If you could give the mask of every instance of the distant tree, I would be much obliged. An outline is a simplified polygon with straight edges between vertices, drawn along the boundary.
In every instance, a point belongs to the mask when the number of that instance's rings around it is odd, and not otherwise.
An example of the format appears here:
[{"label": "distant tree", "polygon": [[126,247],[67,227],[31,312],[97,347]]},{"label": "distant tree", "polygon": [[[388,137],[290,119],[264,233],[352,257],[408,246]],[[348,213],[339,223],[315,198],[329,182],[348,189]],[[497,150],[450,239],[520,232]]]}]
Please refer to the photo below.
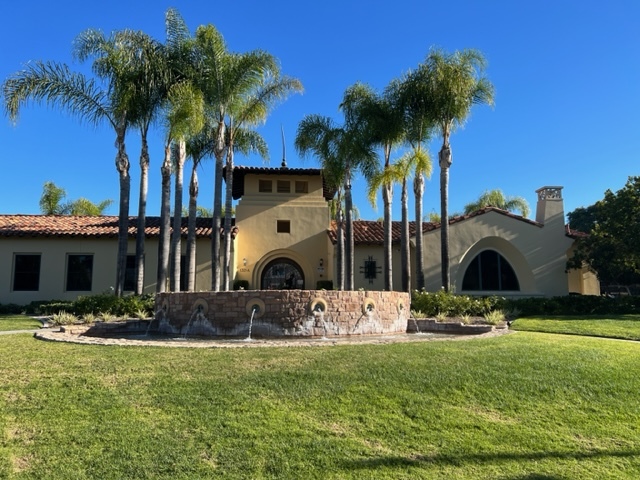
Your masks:
[{"label": "distant tree", "polygon": [[42,195],[39,202],[41,213],[45,215],[58,215],[67,213],[67,206],[63,202],[66,196],[66,191],[62,188],[58,187],[52,182],[45,182]]},{"label": "distant tree", "polygon": [[40,200],[40,208],[42,213],[46,215],[65,215],[88,216],[96,216],[103,215],[104,211],[113,203],[113,200],[105,200],[98,203],[94,203],[85,198],[80,198],[76,200],[64,203],[62,202],[66,197],[66,191],[62,188],[57,186],[52,182],[45,182]]},{"label": "distant tree", "polygon": [[80,198],[73,201],[68,205],[70,215],[85,216],[98,216],[103,215],[106,209],[113,204],[113,200],[105,200],[96,204],[85,198]]},{"label": "distant tree", "polygon": [[574,254],[567,264],[568,269],[581,268],[585,265],[598,274],[600,281],[607,283],[627,284],[640,282],[640,228],[640,176],[631,176],[625,186],[615,193],[610,190],[606,191],[603,199],[586,209],[592,214],[593,224],[589,236],[578,240]]},{"label": "distant tree", "polygon": [[507,211],[519,211],[523,217],[527,217],[530,212],[528,202],[522,197],[515,197],[505,196],[501,190],[497,189],[485,191],[476,201],[466,204],[464,208],[464,213],[468,214],[486,207],[492,206]]}]

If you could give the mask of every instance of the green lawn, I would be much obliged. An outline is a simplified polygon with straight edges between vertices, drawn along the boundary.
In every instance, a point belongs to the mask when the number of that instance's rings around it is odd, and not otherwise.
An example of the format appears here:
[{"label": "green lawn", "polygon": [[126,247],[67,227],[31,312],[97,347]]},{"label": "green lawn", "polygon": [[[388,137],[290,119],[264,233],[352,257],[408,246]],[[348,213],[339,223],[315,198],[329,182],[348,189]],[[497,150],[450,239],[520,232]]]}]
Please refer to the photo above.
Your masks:
[{"label": "green lawn", "polygon": [[23,315],[0,315],[0,331],[23,330],[32,330],[37,329],[41,327],[41,323],[37,320],[31,317]]},{"label": "green lawn", "polygon": [[0,478],[113,479],[138,478],[163,479],[204,478],[253,479],[640,479],[640,343],[594,338],[519,332],[494,338],[456,341],[304,348],[177,349],[150,347],[113,347],[49,343],[21,334],[0,337]]},{"label": "green lawn", "polygon": [[512,329],[523,331],[533,331],[550,333],[569,334],[636,340],[640,340],[640,315],[611,315],[606,317],[598,316],[563,316],[539,318],[528,317],[516,320],[512,325]]}]

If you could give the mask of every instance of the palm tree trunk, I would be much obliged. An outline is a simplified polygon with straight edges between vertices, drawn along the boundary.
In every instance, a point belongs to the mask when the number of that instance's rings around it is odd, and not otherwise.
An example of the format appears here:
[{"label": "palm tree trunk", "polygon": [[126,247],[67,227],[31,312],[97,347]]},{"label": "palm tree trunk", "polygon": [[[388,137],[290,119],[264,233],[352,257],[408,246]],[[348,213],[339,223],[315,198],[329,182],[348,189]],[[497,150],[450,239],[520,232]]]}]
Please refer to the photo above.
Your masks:
[{"label": "palm tree trunk", "polygon": [[410,292],[411,286],[410,255],[409,246],[409,232],[408,209],[408,193],[407,180],[405,176],[402,182],[401,207],[401,218],[402,222],[401,239],[401,258],[402,280],[402,290],[406,292]]},{"label": "palm tree trunk", "polygon": [[392,268],[392,205],[393,187],[391,183],[382,185],[383,200],[384,204],[384,219],[383,223],[384,233],[384,237],[383,241],[384,245],[384,291],[393,291]]},{"label": "palm tree trunk", "polygon": [[224,227],[224,257],[222,267],[222,290],[227,292],[230,288],[230,267],[231,247],[232,237],[231,239],[232,219],[232,194],[233,172],[233,146],[230,145],[227,153],[226,176],[226,189]]},{"label": "palm tree trunk", "polygon": [[119,174],[119,185],[120,189],[119,212],[118,244],[115,295],[122,296],[124,288],[124,283],[128,245],[129,203],[130,190],[129,161],[126,151],[125,143],[126,123],[123,121],[121,125],[117,128],[117,145],[116,168]]},{"label": "palm tree trunk", "polygon": [[212,228],[211,256],[212,270],[212,291],[219,291],[221,287],[221,265],[220,258],[222,217],[222,192],[223,170],[223,157],[216,158],[215,174],[214,197]]},{"label": "palm tree trunk", "polygon": [[422,226],[424,183],[424,176],[420,173],[416,173],[413,185],[415,198],[415,217],[416,255],[416,289],[421,290],[425,288],[424,272],[423,243]]},{"label": "palm tree trunk", "polygon": [[336,276],[337,284],[337,289],[341,291],[344,290],[344,221],[342,208],[340,194],[338,200],[338,208],[336,213],[337,229],[336,250],[337,248],[336,257],[336,262],[337,272]]},{"label": "palm tree trunk", "polygon": [[222,120],[218,126],[215,154],[216,163],[215,165],[213,217],[212,222],[211,262],[212,275],[211,286],[212,291],[220,291],[221,275],[220,250],[221,238],[220,232],[222,224],[221,220],[222,210],[222,183],[223,177],[224,155],[225,125]]},{"label": "palm tree trunk", "polygon": [[441,260],[442,288],[448,292],[450,288],[449,229],[448,206],[448,192],[449,170],[452,160],[451,149],[446,139],[439,153],[440,175],[441,211]]},{"label": "palm tree trunk", "polygon": [[145,263],[145,239],[146,217],[146,208],[148,192],[148,179],[150,160],[148,149],[148,144],[146,134],[142,133],[141,138],[140,171],[141,169],[138,215],[137,223],[136,246],[136,281],[135,292],[137,296],[143,294],[144,285]]},{"label": "palm tree trunk", "polygon": [[354,244],[353,221],[352,209],[353,209],[351,186],[351,183],[348,177],[344,185],[345,193],[346,228],[345,251],[345,268],[346,272],[345,285],[346,290],[351,291],[355,289],[354,282]]},{"label": "palm tree trunk", "polygon": [[166,286],[168,274],[169,260],[170,228],[170,200],[171,186],[170,182],[171,178],[171,160],[170,145],[165,145],[165,154],[163,163],[161,167],[162,182],[161,205],[160,226],[158,250],[157,282],[156,287],[156,292],[161,293],[166,291]]},{"label": "palm tree trunk", "polygon": [[183,176],[184,166],[186,159],[186,146],[184,140],[178,141],[178,153],[176,161],[175,174],[174,218],[173,219],[173,230],[171,236],[171,255],[172,259],[171,280],[171,291],[177,292],[181,291],[181,284],[180,280],[181,274],[181,237],[182,215]]},{"label": "palm tree trunk", "polygon": [[186,248],[187,268],[187,291],[193,292],[195,289],[196,255],[196,226],[197,204],[197,199],[199,191],[198,179],[197,172],[198,160],[194,158],[189,188],[189,204],[188,231]]}]

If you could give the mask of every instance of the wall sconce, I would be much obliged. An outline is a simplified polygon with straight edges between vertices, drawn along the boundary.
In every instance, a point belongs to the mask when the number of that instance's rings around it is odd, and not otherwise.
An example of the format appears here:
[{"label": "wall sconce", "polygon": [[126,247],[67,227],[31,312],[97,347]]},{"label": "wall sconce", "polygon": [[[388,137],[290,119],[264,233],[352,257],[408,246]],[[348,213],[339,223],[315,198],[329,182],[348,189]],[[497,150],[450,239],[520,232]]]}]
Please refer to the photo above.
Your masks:
[{"label": "wall sconce", "polygon": [[247,265],[247,258],[245,258],[247,257],[243,258],[243,266],[246,267]]},{"label": "wall sconce", "polygon": [[323,259],[324,258],[320,258],[319,262],[319,266],[322,267],[323,267],[324,262]]}]

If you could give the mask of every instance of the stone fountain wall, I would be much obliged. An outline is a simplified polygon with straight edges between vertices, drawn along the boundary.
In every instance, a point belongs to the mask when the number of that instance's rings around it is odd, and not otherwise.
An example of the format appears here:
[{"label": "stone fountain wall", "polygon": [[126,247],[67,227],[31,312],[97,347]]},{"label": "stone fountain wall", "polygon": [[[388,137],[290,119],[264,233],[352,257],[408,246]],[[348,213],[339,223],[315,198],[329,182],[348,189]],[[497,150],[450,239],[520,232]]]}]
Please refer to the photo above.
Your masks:
[{"label": "stone fountain wall", "polygon": [[409,294],[401,292],[360,291],[291,290],[240,290],[227,292],[196,292],[164,293],[156,295],[156,315],[157,325],[154,329],[162,333],[210,336],[223,336],[240,337],[248,335],[250,322],[252,336],[259,337],[311,337],[403,333],[407,331],[410,302]]}]

